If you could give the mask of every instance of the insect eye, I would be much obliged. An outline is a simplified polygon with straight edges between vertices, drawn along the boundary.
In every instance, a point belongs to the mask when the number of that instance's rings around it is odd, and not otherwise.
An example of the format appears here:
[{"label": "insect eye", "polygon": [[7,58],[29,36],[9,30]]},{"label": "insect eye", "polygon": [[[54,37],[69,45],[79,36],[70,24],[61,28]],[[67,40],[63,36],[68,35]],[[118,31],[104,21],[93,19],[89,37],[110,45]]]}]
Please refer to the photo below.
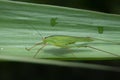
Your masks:
[{"label": "insect eye", "polygon": [[47,37],[44,37],[45,40]]}]

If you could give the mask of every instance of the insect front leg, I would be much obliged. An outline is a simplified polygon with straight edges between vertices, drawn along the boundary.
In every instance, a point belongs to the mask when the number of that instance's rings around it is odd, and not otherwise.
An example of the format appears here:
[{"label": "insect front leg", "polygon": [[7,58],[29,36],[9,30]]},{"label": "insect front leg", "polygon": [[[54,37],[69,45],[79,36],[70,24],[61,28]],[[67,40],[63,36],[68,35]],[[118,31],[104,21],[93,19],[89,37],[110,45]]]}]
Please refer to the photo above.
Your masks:
[{"label": "insect front leg", "polygon": [[37,43],[33,45],[33,46],[29,48],[24,48],[28,51],[29,51],[33,48],[44,43],[41,42],[39,43]]}]

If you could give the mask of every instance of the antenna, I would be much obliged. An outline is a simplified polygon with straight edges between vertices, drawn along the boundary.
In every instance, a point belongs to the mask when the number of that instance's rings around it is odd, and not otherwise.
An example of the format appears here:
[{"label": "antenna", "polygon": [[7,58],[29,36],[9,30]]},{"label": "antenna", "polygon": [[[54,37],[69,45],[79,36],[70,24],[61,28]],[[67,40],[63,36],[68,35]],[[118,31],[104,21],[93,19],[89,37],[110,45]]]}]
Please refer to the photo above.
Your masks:
[{"label": "antenna", "polygon": [[41,36],[43,40],[45,38],[41,35],[43,34],[39,32],[34,26],[30,25],[32,28],[33,29],[36,31],[37,31],[37,32],[40,36],[40,38]]},{"label": "antenna", "polygon": [[[54,30],[54,26],[59,23],[57,21],[56,23],[57,17],[52,18],[50,20],[50,24],[52,28],[52,30]],[[43,40],[44,38],[42,34],[42,32],[40,33],[37,28],[36,28],[32,25],[30,25],[32,29],[34,29],[40,36],[40,38],[41,36]]]}]

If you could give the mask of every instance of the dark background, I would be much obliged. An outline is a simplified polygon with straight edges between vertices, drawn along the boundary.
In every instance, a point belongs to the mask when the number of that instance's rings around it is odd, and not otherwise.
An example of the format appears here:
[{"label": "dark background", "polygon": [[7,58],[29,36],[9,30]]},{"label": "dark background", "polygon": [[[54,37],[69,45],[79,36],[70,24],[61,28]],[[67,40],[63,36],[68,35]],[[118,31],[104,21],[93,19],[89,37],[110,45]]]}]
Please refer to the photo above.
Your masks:
[{"label": "dark background", "polygon": [[[0,80],[120,80],[120,72],[116,72],[108,71],[97,70],[81,68],[75,68],[65,67],[49,65],[37,64],[28,63],[12,62],[1,62],[0,65]],[[120,61],[75,61],[77,62],[81,62],[90,63],[106,65],[115,66],[120,67]]]},{"label": "dark background", "polygon": [[[47,65],[39,64],[26,63],[14,62],[0,62],[0,80],[82,80],[80,79],[87,80],[120,80],[120,73],[116,72],[107,71],[97,70],[88,69],[78,68],[72,68],[56,66]],[[92,10],[97,11],[114,14],[119,14],[120,12],[120,0],[18,0],[21,1],[27,1],[33,3],[48,4],[61,6],[77,8],[82,9]],[[118,60],[110,61],[110,60],[108,61],[75,61],[78,62],[82,62],[89,63],[100,64],[104,65],[120,67],[120,61]]]},{"label": "dark background", "polygon": [[63,6],[67,7],[71,7],[75,8],[84,9],[98,11],[108,13],[120,14],[120,0],[13,0],[16,1],[21,1],[33,3],[47,4],[54,5]]}]

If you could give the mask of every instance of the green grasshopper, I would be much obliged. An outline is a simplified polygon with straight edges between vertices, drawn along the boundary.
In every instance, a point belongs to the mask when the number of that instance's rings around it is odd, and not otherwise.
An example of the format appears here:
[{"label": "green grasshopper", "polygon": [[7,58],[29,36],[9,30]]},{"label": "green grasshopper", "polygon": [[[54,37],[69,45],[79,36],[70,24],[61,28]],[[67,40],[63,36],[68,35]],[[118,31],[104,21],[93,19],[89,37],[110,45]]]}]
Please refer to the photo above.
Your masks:
[{"label": "green grasshopper", "polygon": [[[89,37],[77,37],[73,36],[61,35],[51,35],[53,36],[44,37],[42,40],[42,42],[37,43],[31,47],[29,48],[24,48],[29,51],[30,51],[30,50],[38,45],[43,45],[40,49],[39,48],[34,56],[35,58],[36,56],[39,52],[39,51],[45,47],[47,45],[53,45],[61,48],[65,48],[80,47],[86,47],[94,49],[100,51],[111,54],[115,56],[120,56],[120,55],[119,55],[106,51],[93,47],[86,44],[80,44],[79,46],[74,43],[81,42],[91,42],[97,40],[105,41],[114,43],[112,41],[100,39]],[[115,43],[118,44],[120,43]]]}]

